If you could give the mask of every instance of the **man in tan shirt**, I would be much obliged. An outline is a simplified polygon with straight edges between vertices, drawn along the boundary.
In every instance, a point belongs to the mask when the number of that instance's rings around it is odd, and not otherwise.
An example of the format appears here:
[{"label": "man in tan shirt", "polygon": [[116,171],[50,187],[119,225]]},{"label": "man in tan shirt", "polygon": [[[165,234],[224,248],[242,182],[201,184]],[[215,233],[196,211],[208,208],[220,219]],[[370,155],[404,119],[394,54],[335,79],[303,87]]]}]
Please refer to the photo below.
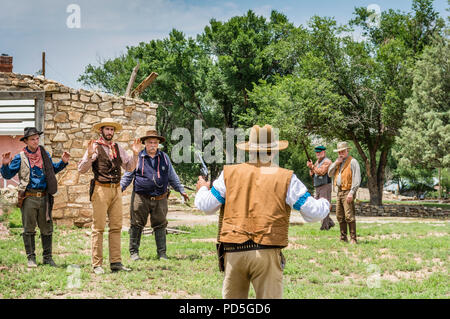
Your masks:
[{"label": "man in tan shirt", "polygon": [[349,155],[349,149],[351,149],[347,143],[348,142],[339,142],[335,151],[333,152],[338,152],[339,156],[334,163],[330,165],[328,172],[329,176],[334,178],[334,184],[337,188],[336,217],[340,225],[341,240],[347,242],[347,225],[350,232],[352,245],[357,243],[356,226],[354,200],[361,181],[360,167],[356,159]]},{"label": "man in tan shirt", "polygon": [[92,263],[95,274],[104,274],[102,266],[103,258],[103,234],[107,218],[109,219],[109,251],[110,267],[112,271],[127,271],[131,270],[122,265],[121,260],[121,249],[122,211],[122,193],[120,185],[121,173],[121,167],[128,171],[132,171],[135,169],[141,145],[139,138],[135,140],[131,148],[133,152],[134,156],[129,156],[125,150],[112,140],[115,132],[122,130],[122,125],[109,118],[104,118],[101,122],[94,125],[92,129],[100,133],[100,138],[89,142],[87,150],[79,164],[78,169],[80,173],[86,173],[91,167],[95,177],[91,183],[91,198],[93,210],[92,239]]},{"label": "man in tan shirt", "polygon": [[[307,165],[310,169],[310,174],[313,178],[313,182],[315,190],[315,199],[323,198],[327,199],[331,205],[331,194],[332,188],[331,183],[331,179],[328,175],[328,169],[331,164],[331,160],[326,157],[326,148],[321,145],[314,148],[317,160],[314,165],[311,161],[307,161]],[[328,230],[335,225],[329,214],[322,220],[322,224],[320,230]]]}]

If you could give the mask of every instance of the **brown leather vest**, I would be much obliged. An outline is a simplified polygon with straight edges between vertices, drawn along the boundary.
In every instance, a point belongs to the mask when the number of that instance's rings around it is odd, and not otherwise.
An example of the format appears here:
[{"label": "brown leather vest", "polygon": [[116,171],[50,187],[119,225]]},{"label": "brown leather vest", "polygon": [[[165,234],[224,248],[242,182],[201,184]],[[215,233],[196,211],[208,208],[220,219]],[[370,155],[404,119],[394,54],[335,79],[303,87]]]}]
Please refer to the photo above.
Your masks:
[{"label": "brown leather vest", "polygon": [[[351,189],[352,181],[352,174],[351,167],[350,163],[353,157],[349,155],[343,167],[341,174],[341,187],[340,185],[341,190],[349,190]],[[340,165],[336,165],[336,168],[334,176],[334,184],[336,187],[337,178],[339,174],[340,166],[343,164],[338,164]]]},{"label": "brown leather vest", "polygon": [[122,162],[117,142],[115,146],[117,156],[115,159],[111,160],[104,150],[103,146],[99,145],[97,149],[98,151],[98,156],[96,160],[92,164],[92,168],[94,175],[95,180],[101,183],[119,183],[121,178],[121,168]]},{"label": "brown leather vest", "polygon": [[[288,245],[288,228],[291,208],[286,202],[287,191],[292,177],[293,171],[281,168],[258,167],[247,163],[224,166],[224,179],[226,187],[225,203],[219,232],[219,241],[227,243],[243,243],[250,239],[257,243],[265,245],[274,245],[284,247]],[[268,169],[273,170],[268,173]]]}]

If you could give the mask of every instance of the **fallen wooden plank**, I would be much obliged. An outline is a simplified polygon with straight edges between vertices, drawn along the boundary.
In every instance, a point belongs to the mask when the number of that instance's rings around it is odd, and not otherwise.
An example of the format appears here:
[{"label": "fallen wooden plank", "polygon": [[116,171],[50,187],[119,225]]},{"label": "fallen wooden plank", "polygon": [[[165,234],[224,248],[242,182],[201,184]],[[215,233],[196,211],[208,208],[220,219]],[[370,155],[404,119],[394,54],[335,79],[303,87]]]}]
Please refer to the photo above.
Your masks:
[{"label": "fallen wooden plank", "polygon": [[140,83],[131,93],[131,97],[139,97],[146,88],[155,80],[158,75],[157,73],[153,72],[150,75]]},{"label": "fallen wooden plank", "polygon": [[[169,234],[190,234],[190,232],[180,230],[172,228],[166,228],[166,232]],[[144,228],[143,230],[143,234],[145,235],[149,235],[153,234],[153,229],[151,228]]]},{"label": "fallen wooden plank", "polygon": [[138,62],[136,66],[134,68],[131,74],[128,84],[125,94],[126,97],[130,97],[131,90],[134,84],[137,73],[140,67],[140,63]]}]

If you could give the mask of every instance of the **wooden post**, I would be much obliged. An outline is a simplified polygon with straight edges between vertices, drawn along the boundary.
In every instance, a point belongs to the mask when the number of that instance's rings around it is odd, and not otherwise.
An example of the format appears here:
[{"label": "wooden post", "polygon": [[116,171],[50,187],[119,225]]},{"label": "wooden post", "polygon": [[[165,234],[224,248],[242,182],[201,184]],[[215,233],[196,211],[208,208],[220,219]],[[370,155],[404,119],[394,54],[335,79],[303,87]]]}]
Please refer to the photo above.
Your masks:
[{"label": "wooden post", "polygon": [[155,80],[158,75],[157,73],[153,72],[150,75],[140,83],[131,93],[131,97],[139,97],[142,92]]},{"label": "wooden post", "polygon": [[45,78],[45,52],[42,52],[42,74]]},{"label": "wooden post", "polygon": [[140,66],[140,65],[139,61],[136,66],[134,68],[131,74],[127,88],[125,94],[126,97],[130,97],[131,90],[134,84],[136,76]]}]

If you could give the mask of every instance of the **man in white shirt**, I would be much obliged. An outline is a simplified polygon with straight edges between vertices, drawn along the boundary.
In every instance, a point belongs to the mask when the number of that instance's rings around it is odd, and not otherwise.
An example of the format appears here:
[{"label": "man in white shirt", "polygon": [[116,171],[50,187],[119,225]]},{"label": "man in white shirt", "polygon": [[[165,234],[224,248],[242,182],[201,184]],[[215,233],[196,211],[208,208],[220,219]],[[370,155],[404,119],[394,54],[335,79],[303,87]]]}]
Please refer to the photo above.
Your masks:
[{"label": "man in white shirt", "polygon": [[282,298],[283,285],[282,281],[285,262],[281,249],[288,245],[288,230],[291,207],[300,211],[306,222],[320,221],[329,214],[329,202],[325,199],[316,200],[312,197],[303,183],[291,171],[274,165],[272,161],[276,152],[287,148],[288,141],[275,141],[272,126],[266,125],[262,128],[256,125],[251,129],[249,142],[236,144],[237,148],[249,152],[254,161],[235,165],[225,165],[218,179],[214,181],[213,187],[200,176],[197,184],[196,207],[208,214],[212,214],[220,208],[218,243],[219,262],[222,260],[221,270],[225,271],[222,294],[225,299],[241,299],[248,298],[249,287],[251,282],[256,292],[256,298]]}]

